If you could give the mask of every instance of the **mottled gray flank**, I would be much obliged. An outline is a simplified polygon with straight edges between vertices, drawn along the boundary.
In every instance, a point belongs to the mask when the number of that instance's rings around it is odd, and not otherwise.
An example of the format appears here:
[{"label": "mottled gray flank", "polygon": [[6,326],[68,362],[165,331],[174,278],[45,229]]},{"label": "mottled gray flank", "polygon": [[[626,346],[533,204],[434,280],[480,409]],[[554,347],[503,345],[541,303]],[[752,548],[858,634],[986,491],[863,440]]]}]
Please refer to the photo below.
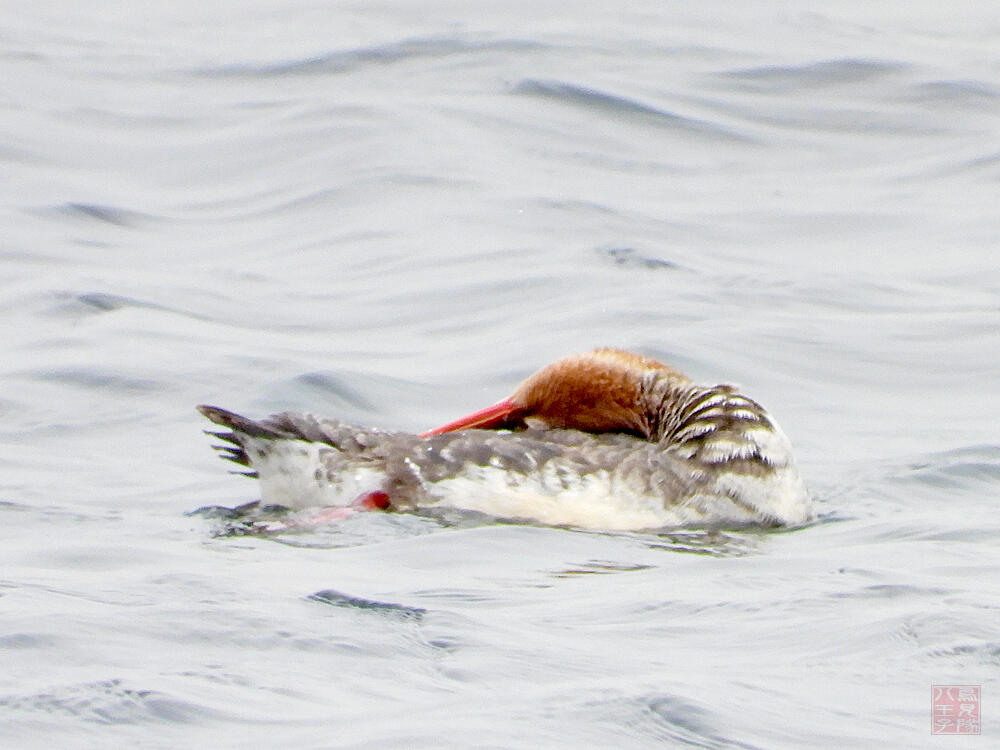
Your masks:
[{"label": "mottled gray flank", "polygon": [[[632,436],[616,434],[596,435],[565,429],[511,431],[468,430],[421,438],[413,434],[368,429],[310,415],[285,412],[256,422],[216,407],[198,407],[212,422],[232,428],[235,432],[220,437],[242,447],[245,436],[302,440],[326,444],[332,449],[323,455],[330,477],[362,465],[386,473],[386,488],[396,508],[418,507],[426,499],[418,494],[423,482],[439,482],[466,473],[470,466],[498,468],[511,474],[511,481],[544,473],[563,478],[567,488],[584,476],[598,472],[622,472],[644,477],[640,486],[645,489],[656,487],[668,497],[680,497],[685,491],[684,462],[664,451],[663,447]],[[223,456],[252,468],[253,461],[241,447],[234,450],[222,447]]]},{"label": "mottled gray flank", "polygon": [[369,429],[306,414],[286,412],[255,421],[217,407],[199,406],[201,413],[215,423],[232,429],[231,433],[209,433],[231,444],[217,447],[222,457],[253,469],[270,441],[298,440],[330,446],[321,453],[326,482],[337,483],[340,475],[362,468],[371,469],[383,477],[377,489],[387,492],[394,510],[411,510],[438,504],[427,485],[470,474],[473,467],[491,467],[504,471],[512,488],[527,483],[553,494],[579,485],[591,475],[605,476],[610,506],[617,487],[660,499],[663,505],[695,505],[704,509],[706,521],[713,522],[712,502],[735,505],[745,513],[745,518],[766,525],[781,525],[783,514],[755,506],[754,499],[720,485],[720,476],[731,474],[767,481],[778,470],[794,471],[787,450],[762,450],[760,434],[775,441],[775,427],[762,407],[725,384],[707,388],[652,375],[643,380],[640,399],[650,418],[643,428],[651,438],[616,433],[594,434],[568,429],[528,429],[515,431],[465,430],[422,438],[408,433]]}]

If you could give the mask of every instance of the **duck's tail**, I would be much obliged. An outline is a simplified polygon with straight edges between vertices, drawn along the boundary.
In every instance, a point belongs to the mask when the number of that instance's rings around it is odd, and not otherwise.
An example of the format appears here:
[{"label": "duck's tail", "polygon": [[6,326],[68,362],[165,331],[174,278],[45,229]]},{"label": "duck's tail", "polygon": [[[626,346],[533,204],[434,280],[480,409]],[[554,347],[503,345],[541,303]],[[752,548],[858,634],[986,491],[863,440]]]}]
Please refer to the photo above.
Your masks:
[{"label": "duck's tail", "polygon": [[[245,446],[245,437],[272,438],[285,437],[282,433],[261,423],[232,412],[211,405],[200,405],[196,407],[200,413],[214,423],[229,428],[230,431],[218,431],[206,430],[205,433],[225,442],[227,444],[213,444],[212,447],[218,451],[221,458],[249,468],[251,464]],[[259,477],[256,471],[235,472],[253,478]]]}]

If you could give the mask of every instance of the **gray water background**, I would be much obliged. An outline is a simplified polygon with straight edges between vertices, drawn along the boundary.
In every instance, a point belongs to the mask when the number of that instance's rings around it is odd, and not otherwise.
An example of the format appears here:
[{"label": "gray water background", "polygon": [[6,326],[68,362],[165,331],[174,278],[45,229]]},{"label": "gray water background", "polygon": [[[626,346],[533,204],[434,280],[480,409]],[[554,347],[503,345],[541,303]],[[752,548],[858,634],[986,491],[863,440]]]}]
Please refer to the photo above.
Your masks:
[{"label": "gray water background", "polygon": [[[0,8],[0,740],[2,748],[213,747],[381,748],[636,747],[773,748],[990,747],[998,732],[1000,461],[1000,14],[993,3],[641,2],[241,2],[3,3]],[[782,422],[823,517],[816,526],[788,533],[599,534],[477,521],[371,514],[308,535],[218,536],[220,521],[187,512],[254,499],[254,482],[230,476],[209,449],[194,403],[209,402],[258,416],[288,407],[401,430],[427,428],[503,396],[525,375],[558,356],[603,344],[662,357],[703,382],[737,382]],[[982,685],[982,737],[931,737],[931,685]]]}]

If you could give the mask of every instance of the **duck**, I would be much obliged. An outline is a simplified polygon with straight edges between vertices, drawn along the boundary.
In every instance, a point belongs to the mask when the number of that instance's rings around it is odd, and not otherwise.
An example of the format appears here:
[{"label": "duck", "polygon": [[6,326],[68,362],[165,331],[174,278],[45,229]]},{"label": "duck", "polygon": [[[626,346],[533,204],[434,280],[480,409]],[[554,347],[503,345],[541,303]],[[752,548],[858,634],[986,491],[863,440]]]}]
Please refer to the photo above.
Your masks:
[{"label": "duck", "polygon": [[769,412],[733,385],[699,385],[673,367],[646,356],[610,347],[560,358],[529,376],[504,399],[420,434],[358,426],[305,413],[285,412],[256,420],[211,405],[196,407],[207,419],[226,430],[207,432],[224,442],[212,446],[260,482],[261,503],[294,509],[327,509],[327,518],[338,519],[357,511],[432,512],[454,509],[517,522],[605,531],[643,531],[687,528],[798,527],[815,520],[813,501],[795,465],[790,441]]}]

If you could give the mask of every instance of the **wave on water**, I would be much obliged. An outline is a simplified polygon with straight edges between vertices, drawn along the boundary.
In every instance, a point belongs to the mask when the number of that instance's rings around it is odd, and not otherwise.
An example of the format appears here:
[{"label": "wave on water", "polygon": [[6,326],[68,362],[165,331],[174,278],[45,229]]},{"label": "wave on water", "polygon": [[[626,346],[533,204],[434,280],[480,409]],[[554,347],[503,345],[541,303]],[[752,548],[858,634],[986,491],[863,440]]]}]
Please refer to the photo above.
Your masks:
[{"label": "wave on water", "polygon": [[805,90],[836,85],[847,85],[875,80],[906,70],[911,67],[901,62],[847,58],[788,65],[770,65],[730,70],[719,74],[721,78],[735,82],[748,89],[771,92],[792,91],[800,92]]},{"label": "wave on water", "polygon": [[515,94],[542,98],[572,106],[584,107],[599,113],[611,114],[620,119],[635,119],[646,125],[652,124],[711,139],[745,143],[754,140],[749,136],[704,119],[678,114],[634,98],[601,90],[597,88],[563,81],[527,78],[517,83],[512,90]]},{"label": "wave on water", "polygon": [[309,595],[307,599],[331,606],[364,611],[396,619],[404,620],[421,621],[428,610],[418,607],[413,607],[391,602],[378,601],[349,595],[331,589],[327,589]]},{"label": "wave on water", "polygon": [[131,687],[122,679],[63,685],[42,692],[0,696],[0,709],[21,714],[20,721],[34,712],[52,717],[73,718],[98,724],[118,725],[151,722],[189,723],[220,716],[204,707],[156,691]]},{"label": "wave on water", "polygon": [[643,253],[632,247],[613,247],[600,250],[600,254],[609,259],[617,266],[647,270],[673,270],[683,268],[679,264]]},{"label": "wave on water", "polygon": [[222,77],[262,77],[356,72],[365,67],[387,65],[417,59],[439,59],[461,55],[465,56],[486,53],[504,53],[530,51],[544,49],[544,45],[534,41],[503,40],[472,41],[454,38],[441,37],[408,39],[381,45],[344,50],[338,50],[297,60],[289,60],[263,64],[244,63],[201,68],[195,72],[201,76]]},{"label": "wave on water", "polygon": [[71,202],[51,209],[52,212],[69,217],[90,219],[120,227],[131,228],[137,228],[161,219],[149,213],[114,206],[91,203]]}]

